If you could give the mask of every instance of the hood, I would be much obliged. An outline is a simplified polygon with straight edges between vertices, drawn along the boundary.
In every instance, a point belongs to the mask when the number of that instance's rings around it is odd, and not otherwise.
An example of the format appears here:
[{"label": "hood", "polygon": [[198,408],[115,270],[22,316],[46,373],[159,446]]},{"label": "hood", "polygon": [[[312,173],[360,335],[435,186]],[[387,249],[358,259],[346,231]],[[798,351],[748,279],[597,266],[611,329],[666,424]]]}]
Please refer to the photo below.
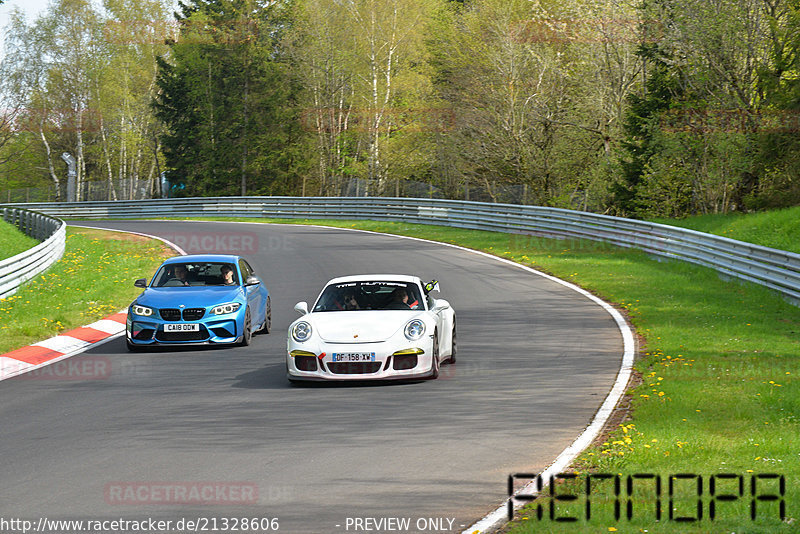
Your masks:
[{"label": "hood", "polygon": [[208,307],[229,302],[243,302],[241,288],[237,286],[200,286],[196,287],[147,288],[136,300],[138,304],[158,309],[163,308],[177,308],[181,305],[190,308]]},{"label": "hood", "polygon": [[417,311],[395,310],[382,310],[378,311],[352,311],[318,312],[306,316],[305,320],[309,321],[316,330],[317,334],[326,342],[337,343],[360,343],[381,342],[388,339],[404,328],[409,321],[415,318],[422,318],[423,314]]}]

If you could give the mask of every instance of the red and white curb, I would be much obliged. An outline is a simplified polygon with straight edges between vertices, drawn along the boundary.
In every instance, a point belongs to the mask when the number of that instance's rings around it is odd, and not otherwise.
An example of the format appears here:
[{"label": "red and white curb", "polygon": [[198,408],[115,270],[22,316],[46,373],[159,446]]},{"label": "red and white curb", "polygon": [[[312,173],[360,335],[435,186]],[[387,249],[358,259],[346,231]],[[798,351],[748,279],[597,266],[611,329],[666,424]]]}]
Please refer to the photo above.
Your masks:
[{"label": "red and white curb", "polygon": [[85,326],[58,335],[37,343],[0,355],[0,381],[38,369],[83,352],[89,348],[111,340],[124,334],[126,326],[126,318],[127,312],[125,310]]},{"label": "red and white curb", "polygon": [[[126,329],[127,311],[123,310],[114,314],[90,324],[58,335],[37,343],[0,355],[0,381],[33,371],[71,357],[123,335]],[[171,242],[159,237],[132,231],[105,229],[104,230],[138,235],[161,241],[181,255],[187,255],[183,249]],[[79,225],[69,225],[77,227],[84,227]]]}]

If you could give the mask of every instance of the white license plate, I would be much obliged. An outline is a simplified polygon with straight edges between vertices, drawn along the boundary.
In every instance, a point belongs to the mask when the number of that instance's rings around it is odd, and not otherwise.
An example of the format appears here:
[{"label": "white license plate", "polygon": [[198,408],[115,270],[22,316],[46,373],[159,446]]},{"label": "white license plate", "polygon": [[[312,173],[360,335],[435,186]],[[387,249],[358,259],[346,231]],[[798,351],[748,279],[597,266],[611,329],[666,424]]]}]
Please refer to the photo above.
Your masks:
[{"label": "white license plate", "polygon": [[195,323],[193,324],[164,324],[164,332],[196,332],[200,330],[200,325]]},{"label": "white license plate", "polygon": [[333,353],[332,356],[334,362],[366,362],[375,361],[375,353]]}]

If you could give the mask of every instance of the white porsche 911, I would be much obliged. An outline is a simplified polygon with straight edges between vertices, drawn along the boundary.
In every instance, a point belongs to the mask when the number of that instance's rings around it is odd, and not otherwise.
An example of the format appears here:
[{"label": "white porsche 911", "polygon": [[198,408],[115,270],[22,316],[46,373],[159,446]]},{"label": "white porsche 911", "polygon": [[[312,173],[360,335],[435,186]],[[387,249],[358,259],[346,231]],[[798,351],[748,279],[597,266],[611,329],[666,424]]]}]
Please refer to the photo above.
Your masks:
[{"label": "white porsche 911", "polygon": [[304,315],[289,326],[287,356],[287,375],[290,380],[354,380],[438,378],[440,363],[454,363],[456,358],[456,314],[446,299],[433,299],[430,293],[439,290],[437,281],[423,284],[418,277],[401,275],[363,275],[336,278],[328,282],[310,311],[306,302],[299,302],[294,309]]}]

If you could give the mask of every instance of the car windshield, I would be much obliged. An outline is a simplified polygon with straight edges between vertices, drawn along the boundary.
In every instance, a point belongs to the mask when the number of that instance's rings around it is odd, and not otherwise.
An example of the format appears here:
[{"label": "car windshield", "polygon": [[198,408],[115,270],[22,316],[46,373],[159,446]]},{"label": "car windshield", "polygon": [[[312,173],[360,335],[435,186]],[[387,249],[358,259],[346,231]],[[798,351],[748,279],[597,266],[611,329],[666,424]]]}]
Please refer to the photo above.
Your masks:
[{"label": "car windshield", "polygon": [[162,266],[154,278],[152,287],[174,287],[239,285],[238,275],[234,264],[221,262],[189,262],[185,263],[172,263]]},{"label": "car windshield", "polygon": [[376,281],[355,281],[328,285],[320,296],[313,309],[314,312],[344,311],[375,310],[420,310],[424,309],[418,285],[412,282]]}]

